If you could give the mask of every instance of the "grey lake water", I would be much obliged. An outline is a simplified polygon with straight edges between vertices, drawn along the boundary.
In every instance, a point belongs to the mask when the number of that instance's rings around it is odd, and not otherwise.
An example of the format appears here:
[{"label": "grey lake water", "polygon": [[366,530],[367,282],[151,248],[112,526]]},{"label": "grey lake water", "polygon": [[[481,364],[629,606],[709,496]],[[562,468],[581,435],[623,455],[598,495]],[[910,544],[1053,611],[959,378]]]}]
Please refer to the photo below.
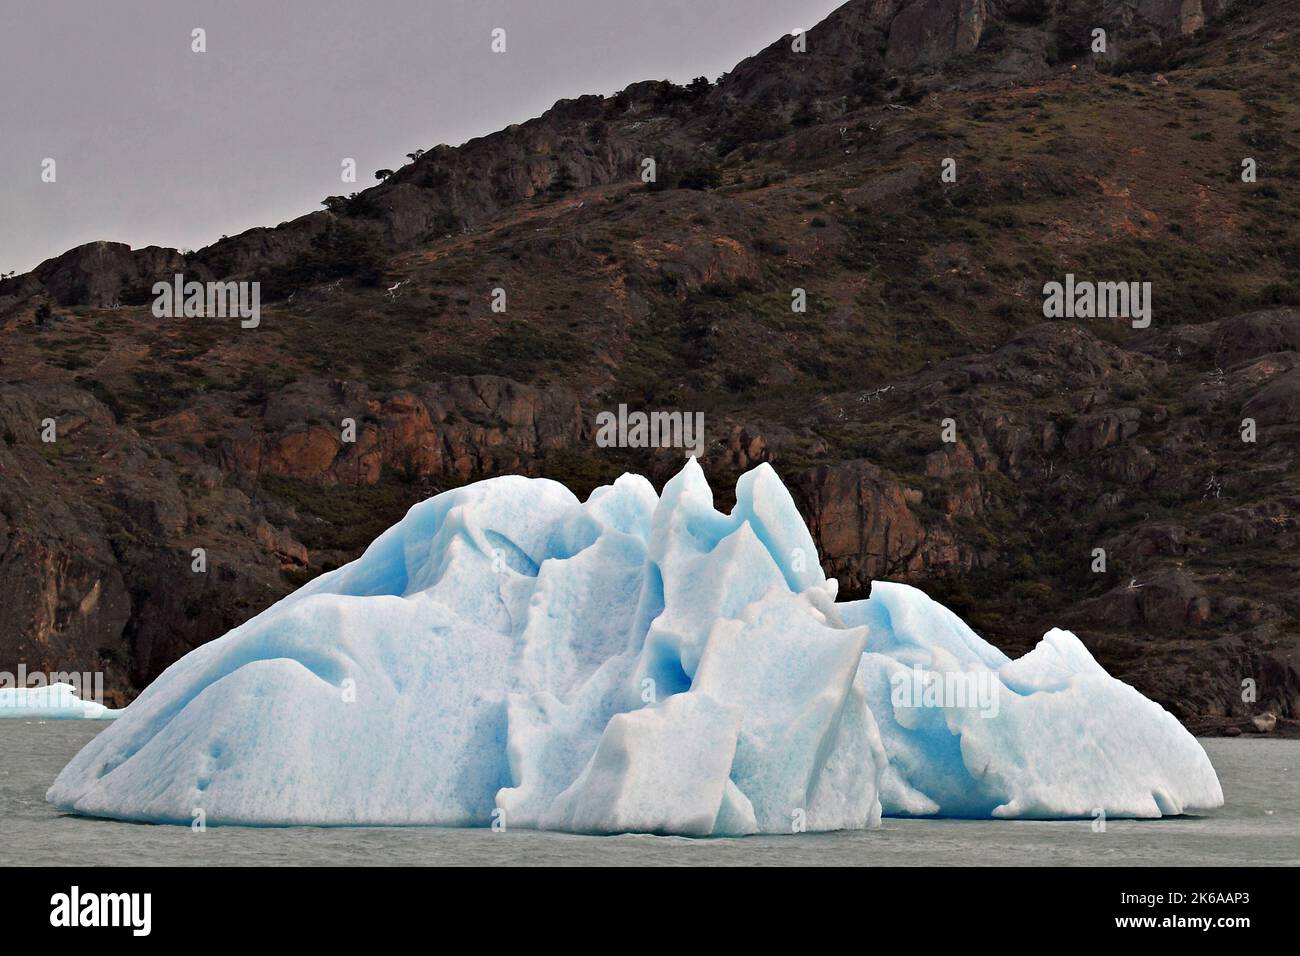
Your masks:
[{"label": "grey lake water", "polygon": [[96,721],[0,720],[0,865],[512,865],[1122,865],[1300,865],[1300,740],[1249,738],[1202,740],[1224,787],[1226,805],[1204,816],[1145,821],[1109,820],[1103,833],[1093,833],[1091,821],[1022,822],[1018,821],[888,820],[874,831],[698,840],[647,836],[587,837],[533,832],[427,828],[268,828],[212,827],[198,834],[185,827],[132,824],[64,815],[45,803],[44,792],[67,761],[108,723]]}]

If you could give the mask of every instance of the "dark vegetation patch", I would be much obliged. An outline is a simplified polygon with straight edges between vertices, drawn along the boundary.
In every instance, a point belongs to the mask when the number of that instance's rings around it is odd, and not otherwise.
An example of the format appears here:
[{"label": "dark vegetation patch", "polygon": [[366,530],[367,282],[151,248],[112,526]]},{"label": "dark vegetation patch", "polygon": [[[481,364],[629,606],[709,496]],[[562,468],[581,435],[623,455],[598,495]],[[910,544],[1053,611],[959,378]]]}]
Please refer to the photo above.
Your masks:
[{"label": "dark vegetation patch", "polygon": [[383,277],[387,254],[377,233],[370,229],[337,221],[313,238],[309,249],[288,263],[271,267],[257,278],[262,282],[263,301],[272,301],[284,298],[303,288],[336,279],[345,279],[369,287],[377,286]]}]

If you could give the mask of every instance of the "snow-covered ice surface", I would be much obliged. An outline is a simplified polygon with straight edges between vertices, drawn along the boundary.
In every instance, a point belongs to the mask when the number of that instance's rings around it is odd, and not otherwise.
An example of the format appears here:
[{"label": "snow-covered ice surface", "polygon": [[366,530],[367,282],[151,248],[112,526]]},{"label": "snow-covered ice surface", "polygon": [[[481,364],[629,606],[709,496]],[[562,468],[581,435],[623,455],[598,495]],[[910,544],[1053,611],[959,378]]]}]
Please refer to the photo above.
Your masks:
[{"label": "snow-covered ice surface", "polygon": [[47,720],[54,719],[112,719],[120,715],[123,711],[110,709],[99,703],[80,698],[74,685],[66,683],[54,683],[39,687],[22,687],[0,688],[0,718],[13,718]]},{"label": "snow-covered ice surface", "polygon": [[580,503],[562,484],[505,476],[444,493],[416,506],[355,562],[319,578],[248,622],[176,662],[60,772],[47,796],[59,809],[130,820],[189,823],[200,808],[210,824],[421,824],[526,827],[595,833],[650,832],[703,836],[871,827],[885,814],[984,817],[1153,817],[1221,806],[1220,784],[1201,746],[1168,712],[1105,673],[1073,634],[1053,630],[1032,652],[1013,662],[914,587],[877,582],[867,601],[836,604],[836,583],[823,575],[810,534],[777,474],[765,464],[741,477],[731,515],[718,513],[701,469],[692,459],[658,496],[645,478],[627,475]]}]

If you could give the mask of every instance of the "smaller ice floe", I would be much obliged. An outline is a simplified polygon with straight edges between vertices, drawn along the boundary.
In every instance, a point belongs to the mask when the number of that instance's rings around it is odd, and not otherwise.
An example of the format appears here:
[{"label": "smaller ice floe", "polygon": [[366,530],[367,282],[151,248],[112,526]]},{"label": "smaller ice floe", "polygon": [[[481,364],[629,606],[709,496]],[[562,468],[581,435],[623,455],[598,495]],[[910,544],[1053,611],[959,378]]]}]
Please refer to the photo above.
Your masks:
[{"label": "smaller ice floe", "polygon": [[76,687],[67,683],[55,683],[39,687],[0,688],[0,718],[43,719],[114,719],[123,711],[108,708],[98,702],[82,700],[78,697]]}]

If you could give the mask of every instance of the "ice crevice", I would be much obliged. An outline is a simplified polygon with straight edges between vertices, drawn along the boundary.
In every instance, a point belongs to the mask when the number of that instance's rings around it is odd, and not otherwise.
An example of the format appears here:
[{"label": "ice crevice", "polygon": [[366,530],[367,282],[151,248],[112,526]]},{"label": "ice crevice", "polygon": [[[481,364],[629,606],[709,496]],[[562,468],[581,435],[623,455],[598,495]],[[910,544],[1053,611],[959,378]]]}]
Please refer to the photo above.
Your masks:
[{"label": "ice crevice", "polygon": [[352,563],[318,578],[238,628],[177,661],[67,765],[49,790],[48,800],[66,811],[132,820],[189,822],[197,799],[209,824],[515,826],[589,833],[649,832],[699,837],[870,828],[885,814],[989,818],[1158,817],[1221,806],[1221,786],[1202,748],[1171,714],[1106,673],[1073,633],[1052,629],[1031,652],[1013,661],[913,586],[876,581],[868,600],[836,603],[837,584],[823,574],[812,537],[776,471],[764,464],[740,477],[731,513],[718,512],[702,469],[692,458],[658,495],[646,479],[628,474],[581,502],[558,482],[512,476],[479,482],[420,502]]}]

